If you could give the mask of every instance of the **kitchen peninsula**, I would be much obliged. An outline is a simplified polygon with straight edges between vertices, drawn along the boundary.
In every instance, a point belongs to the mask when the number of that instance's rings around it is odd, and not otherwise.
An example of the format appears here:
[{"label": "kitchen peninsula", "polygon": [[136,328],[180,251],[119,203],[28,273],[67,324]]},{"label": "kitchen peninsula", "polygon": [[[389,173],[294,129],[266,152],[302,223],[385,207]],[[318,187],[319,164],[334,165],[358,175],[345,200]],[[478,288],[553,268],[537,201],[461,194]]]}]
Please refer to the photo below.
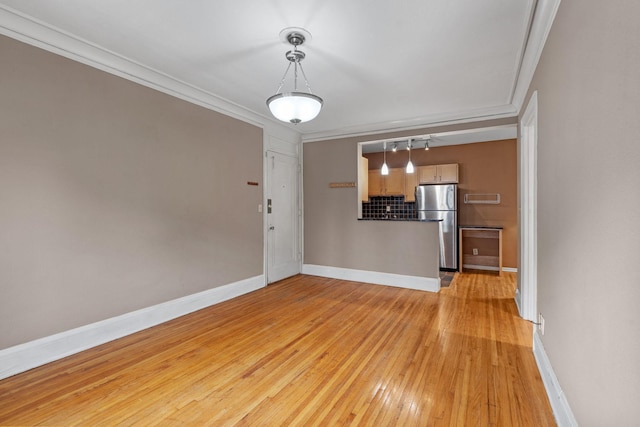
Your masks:
[{"label": "kitchen peninsula", "polygon": [[[433,146],[428,150],[414,146],[410,153],[415,172],[407,174],[406,169],[410,152],[400,143],[397,152],[390,151],[388,143],[386,157],[383,152],[363,152],[358,175],[363,177],[367,187],[366,192],[360,192],[360,218],[365,219],[409,220],[417,218],[418,209],[415,200],[415,189],[417,185],[431,185],[457,182],[458,192],[457,201],[458,223],[476,227],[502,227],[503,265],[505,269],[514,271],[517,264],[517,160],[516,139],[510,139],[449,146]],[[466,242],[468,251],[476,250],[478,259],[483,263],[465,262],[470,265],[486,265],[494,270],[501,267],[492,260],[498,251],[490,241],[496,239],[470,239]],[[486,193],[499,194],[500,198],[497,203],[467,201],[467,197]],[[390,175],[382,176],[382,166],[386,160]],[[454,235],[458,232],[456,224]]]}]

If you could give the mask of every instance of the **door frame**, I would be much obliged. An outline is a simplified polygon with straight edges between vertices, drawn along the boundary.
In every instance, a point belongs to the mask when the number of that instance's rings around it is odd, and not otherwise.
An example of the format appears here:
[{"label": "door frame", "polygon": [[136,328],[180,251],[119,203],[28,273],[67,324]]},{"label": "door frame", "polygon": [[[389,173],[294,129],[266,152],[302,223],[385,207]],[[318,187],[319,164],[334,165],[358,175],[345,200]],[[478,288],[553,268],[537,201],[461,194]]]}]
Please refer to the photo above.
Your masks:
[{"label": "door frame", "polygon": [[518,291],[516,295],[516,301],[521,317],[532,322],[537,322],[537,161],[538,139],[538,109],[537,90],[532,95],[520,120],[520,148],[519,152],[520,174],[520,222],[519,226],[520,236],[520,247],[518,276],[519,282]]},{"label": "door frame", "polygon": [[298,254],[298,273],[301,272],[302,266],[302,187],[301,149],[302,145],[299,138],[291,139],[283,135],[276,136],[265,132],[263,139],[263,184],[262,204],[263,224],[263,262],[264,280],[265,286],[272,282],[269,278],[270,272],[269,259],[270,255],[269,244],[269,220],[267,210],[267,201],[270,191],[269,186],[271,182],[269,162],[269,154],[274,153],[295,158],[298,166],[297,177],[297,196],[295,201],[298,215],[297,218],[297,224],[295,229]]}]

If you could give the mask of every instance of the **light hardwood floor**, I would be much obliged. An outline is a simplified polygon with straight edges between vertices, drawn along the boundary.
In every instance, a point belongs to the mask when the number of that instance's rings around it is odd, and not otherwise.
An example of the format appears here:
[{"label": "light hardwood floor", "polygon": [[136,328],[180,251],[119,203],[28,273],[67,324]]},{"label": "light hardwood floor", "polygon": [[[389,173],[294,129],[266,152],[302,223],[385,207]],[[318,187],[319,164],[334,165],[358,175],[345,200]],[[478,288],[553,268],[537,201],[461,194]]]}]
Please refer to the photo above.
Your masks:
[{"label": "light hardwood floor", "polygon": [[514,302],[515,274],[460,273],[440,294],[301,275],[277,283],[260,290],[13,377],[0,381],[0,425],[217,425],[275,426],[279,425],[448,426],[547,426],[556,425],[531,351],[531,324],[519,318]]}]

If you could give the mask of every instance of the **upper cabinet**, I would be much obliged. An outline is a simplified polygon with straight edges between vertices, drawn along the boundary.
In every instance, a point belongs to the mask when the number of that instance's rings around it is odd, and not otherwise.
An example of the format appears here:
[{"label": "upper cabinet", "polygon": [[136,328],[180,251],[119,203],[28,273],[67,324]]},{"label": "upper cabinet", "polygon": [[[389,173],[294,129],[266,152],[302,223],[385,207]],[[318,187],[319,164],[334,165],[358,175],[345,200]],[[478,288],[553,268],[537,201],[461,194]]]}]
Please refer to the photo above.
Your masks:
[{"label": "upper cabinet", "polygon": [[440,165],[435,165],[421,166],[417,167],[417,172],[419,184],[429,184],[452,183],[458,183],[458,164],[444,164]]},{"label": "upper cabinet", "polygon": [[368,196],[382,196],[403,195],[405,190],[405,182],[404,169],[400,168],[393,168],[389,170],[389,175],[382,176],[379,169],[373,169],[368,171]]},{"label": "upper cabinet", "polygon": [[358,189],[359,199],[364,202],[368,202],[368,196],[369,192],[368,187],[368,159],[362,156],[361,156],[359,161],[358,178]]},{"label": "upper cabinet", "polygon": [[404,192],[405,198],[405,202],[415,202],[415,191],[418,184],[418,172],[410,174],[405,174],[405,188]]},{"label": "upper cabinet", "polygon": [[389,170],[389,174],[385,178],[385,195],[403,195],[405,190],[404,186],[405,180],[405,173],[404,169],[400,168],[393,168]]}]

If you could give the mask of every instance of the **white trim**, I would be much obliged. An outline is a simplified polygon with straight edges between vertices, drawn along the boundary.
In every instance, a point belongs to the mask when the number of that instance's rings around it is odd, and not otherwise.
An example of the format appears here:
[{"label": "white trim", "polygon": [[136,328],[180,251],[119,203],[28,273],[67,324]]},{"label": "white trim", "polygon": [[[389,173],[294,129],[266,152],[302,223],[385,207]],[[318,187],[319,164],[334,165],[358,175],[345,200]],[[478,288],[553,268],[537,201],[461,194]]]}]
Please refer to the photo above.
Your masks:
[{"label": "white trim", "polygon": [[433,292],[438,292],[440,289],[440,277],[436,278],[413,276],[371,271],[307,264],[303,264],[301,273],[305,274],[339,279],[343,280],[356,281],[374,284],[405,288]]},{"label": "white trim", "polygon": [[[91,43],[3,5],[0,5],[0,33],[12,38],[151,88],[170,95],[260,127],[276,127],[288,132],[297,132],[268,115],[251,110],[211,93]],[[511,102],[500,106],[449,113],[442,113],[398,121],[348,127],[306,134],[302,137],[304,142],[375,134],[385,132],[414,130],[437,125],[449,125],[518,116],[559,5],[560,0],[539,0],[538,2]]]},{"label": "white trim", "polygon": [[503,267],[502,270],[504,272],[517,273],[518,271],[518,269],[513,267]]},{"label": "white trim", "polygon": [[151,327],[184,315],[256,290],[265,286],[265,275],[261,275],[204,291],[100,321],[5,349],[0,350],[0,380],[8,377],[82,351]]},{"label": "white trim", "polygon": [[4,5],[0,5],[0,33],[7,36],[56,54],[167,94],[186,101],[260,127],[283,128],[283,132],[295,132],[267,115],[263,115],[159,71],[58,29],[27,15],[23,14]]},{"label": "white trim", "polygon": [[527,93],[534,75],[535,71],[554,20],[561,0],[538,0],[535,11],[525,50],[512,99],[512,104],[517,108],[518,115],[522,107]]},{"label": "white trim", "polygon": [[520,121],[519,156],[519,170],[520,186],[519,190],[520,206],[519,216],[520,238],[519,264],[520,268],[519,283],[521,301],[517,305],[521,308],[520,315],[525,319],[536,322],[537,316],[537,147],[538,143],[537,114],[538,109],[537,90],[531,96],[525,111]]},{"label": "white trim", "polygon": [[403,120],[391,122],[382,122],[370,125],[365,125],[348,127],[326,131],[309,133],[302,135],[302,142],[316,142],[341,138],[346,138],[379,135],[382,133],[418,130],[422,130],[428,127],[470,123],[482,121],[516,117],[517,113],[515,106],[508,104],[500,107],[493,107],[481,110],[465,111],[427,116],[415,119]]},{"label": "white trim", "polygon": [[522,311],[520,304],[521,299],[520,290],[517,288],[516,287],[514,299],[517,307],[518,313],[521,313]]},{"label": "white trim", "polygon": [[559,427],[577,427],[578,424],[572,412],[568,402],[562,390],[546,353],[539,335],[534,327],[533,340],[533,352],[539,370],[557,423]]}]

